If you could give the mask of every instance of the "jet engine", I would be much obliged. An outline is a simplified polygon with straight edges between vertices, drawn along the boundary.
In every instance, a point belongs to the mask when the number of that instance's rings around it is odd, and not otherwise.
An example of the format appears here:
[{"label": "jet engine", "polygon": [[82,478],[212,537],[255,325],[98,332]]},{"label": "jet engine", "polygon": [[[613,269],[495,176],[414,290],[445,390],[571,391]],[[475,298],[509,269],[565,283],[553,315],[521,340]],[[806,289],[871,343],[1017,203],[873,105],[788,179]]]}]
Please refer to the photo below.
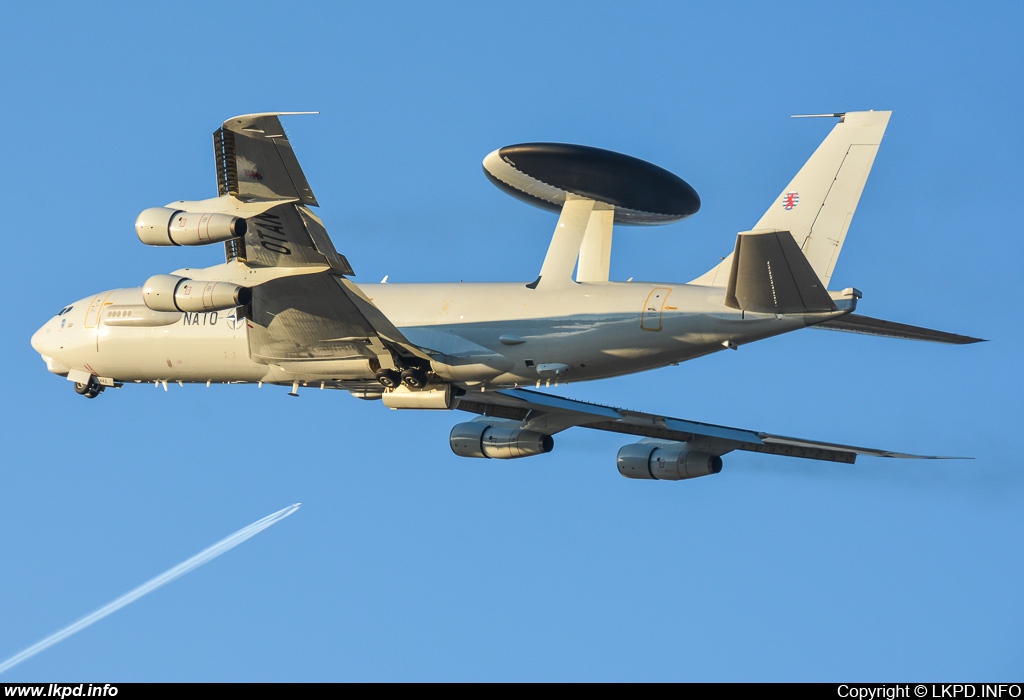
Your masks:
[{"label": "jet engine", "polygon": [[493,426],[483,422],[468,422],[455,425],[450,433],[450,443],[452,451],[457,455],[465,457],[482,458],[509,459],[532,456],[549,452],[553,449],[553,438],[549,435],[516,427],[507,427]]},{"label": "jet engine", "polygon": [[222,242],[245,235],[247,228],[245,219],[226,214],[192,213],[165,207],[157,207],[144,210],[138,217],[135,226],[138,237],[145,244],[155,246],[194,246]]},{"label": "jet engine", "polygon": [[720,473],[722,467],[722,459],[718,456],[690,449],[685,443],[654,442],[640,442],[622,447],[617,454],[617,466],[620,474],[628,478],[639,479],[680,480]]},{"label": "jet engine", "polygon": [[149,278],[143,286],[143,299],[146,306],[153,311],[205,312],[225,310],[248,304],[252,298],[252,293],[249,288],[225,282],[212,282],[198,281],[174,275],[160,274]]}]

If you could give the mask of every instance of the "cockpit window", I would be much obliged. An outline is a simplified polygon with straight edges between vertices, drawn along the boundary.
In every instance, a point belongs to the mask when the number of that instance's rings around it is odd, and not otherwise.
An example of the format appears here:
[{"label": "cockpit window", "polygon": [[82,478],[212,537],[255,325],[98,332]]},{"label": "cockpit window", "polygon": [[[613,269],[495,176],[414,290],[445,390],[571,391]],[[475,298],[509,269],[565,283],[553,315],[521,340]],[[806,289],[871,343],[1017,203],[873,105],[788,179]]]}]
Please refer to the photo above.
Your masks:
[{"label": "cockpit window", "polygon": [[74,306],[67,306],[62,309],[62,310],[58,312],[57,316],[62,316],[66,314],[72,310]]}]

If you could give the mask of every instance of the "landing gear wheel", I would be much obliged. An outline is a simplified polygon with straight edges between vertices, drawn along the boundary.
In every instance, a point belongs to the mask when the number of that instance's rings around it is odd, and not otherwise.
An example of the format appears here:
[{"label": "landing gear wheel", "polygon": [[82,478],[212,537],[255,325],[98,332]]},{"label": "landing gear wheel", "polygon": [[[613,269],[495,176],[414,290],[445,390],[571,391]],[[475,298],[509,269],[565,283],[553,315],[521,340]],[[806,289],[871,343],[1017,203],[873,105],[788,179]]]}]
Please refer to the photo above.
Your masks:
[{"label": "landing gear wheel", "polygon": [[401,376],[401,380],[404,385],[411,389],[423,389],[427,384],[427,379],[426,375],[422,370],[411,368],[402,372]]},{"label": "landing gear wheel", "polygon": [[402,382],[402,378],[397,371],[389,369],[381,369],[376,372],[377,381],[386,388],[397,388]]},{"label": "landing gear wheel", "polygon": [[91,380],[86,383],[76,382],[74,386],[75,392],[90,399],[95,398],[106,388],[92,380]]}]

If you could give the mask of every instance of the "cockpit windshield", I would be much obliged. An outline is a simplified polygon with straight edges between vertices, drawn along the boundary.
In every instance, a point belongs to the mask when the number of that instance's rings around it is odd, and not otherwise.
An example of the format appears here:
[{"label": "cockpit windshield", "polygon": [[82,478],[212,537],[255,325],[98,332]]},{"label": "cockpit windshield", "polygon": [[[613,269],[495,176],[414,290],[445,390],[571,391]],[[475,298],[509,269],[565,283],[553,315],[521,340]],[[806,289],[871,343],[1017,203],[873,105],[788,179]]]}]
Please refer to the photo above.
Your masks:
[{"label": "cockpit windshield", "polygon": [[60,316],[62,316],[66,314],[72,310],[73,306],[66,306],[60,311],[55,315]]}]

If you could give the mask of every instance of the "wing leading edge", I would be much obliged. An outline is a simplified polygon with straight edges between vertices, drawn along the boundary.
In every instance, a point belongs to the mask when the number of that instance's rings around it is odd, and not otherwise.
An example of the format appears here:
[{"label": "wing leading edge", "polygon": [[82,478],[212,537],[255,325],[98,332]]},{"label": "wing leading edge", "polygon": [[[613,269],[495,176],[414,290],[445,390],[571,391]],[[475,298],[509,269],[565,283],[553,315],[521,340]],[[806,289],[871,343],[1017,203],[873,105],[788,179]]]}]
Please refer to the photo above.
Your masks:
[{"label": "wing leading edge", "polygon": [[692,443],[703,451],[718,455],[737,450],[842,463],[853,464],[858,455],[910,459],[964,459],[960,457],[924,456],[841,444],[795,438],[611,407],[559,397],[526,389],[513,389],[470,394],[459,398],[456,408],[490,419],[518,421],[524,429],[550,435],[572,427],[579,427],[683,443]]}]

